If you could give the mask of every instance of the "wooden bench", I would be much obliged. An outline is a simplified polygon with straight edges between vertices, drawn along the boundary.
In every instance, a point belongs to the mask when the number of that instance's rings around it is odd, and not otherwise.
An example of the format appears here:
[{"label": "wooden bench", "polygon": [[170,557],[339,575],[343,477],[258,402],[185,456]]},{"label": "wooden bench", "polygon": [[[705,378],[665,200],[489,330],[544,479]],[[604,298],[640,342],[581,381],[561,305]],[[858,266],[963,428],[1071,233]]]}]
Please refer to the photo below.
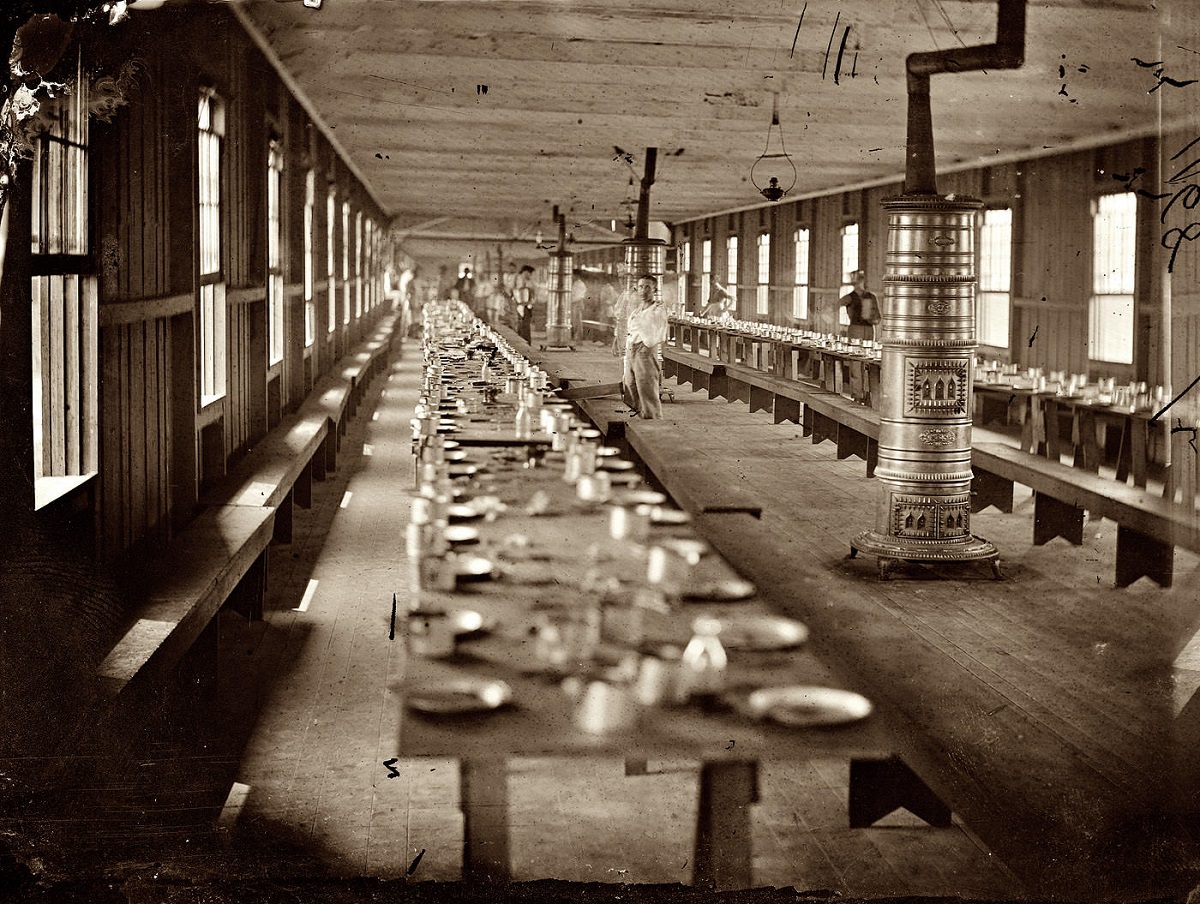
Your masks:
[{"label": "wooden bench", "polygon": [[679,456],[677,444],[670,439],[676,428],[671,422],[636,420],[627,425],[626,435],[629,445],[663,488],[680,507],[692,514],[737,512],[759,517],[762,511],[762,500],[752,492],[732,483],[721,473],[722,469],[700,452],[692,452]]},{"label": "wooden bench", "polygon": [[268,548],[272,536],[275,509],[268,506],[221,505],[207,508],[172,539],[163,554],[148,565],[141,586],[141,602],[121,636],[96,671],[103,695],[116,699],[132,685],[161,682],[206,630],[215,644],[215,630],[209,630],[218,609],[230,604],[251,619],[261,618],[266,579]]},{"label": "wooden bench", "polygon": [[975,475],[972,487],[974,511],[993,503],[1004,511],[1012,511],[1013,483],[1020,483],[1035,491],[1034,545],[1042,545],[1059,536],[1081,546],[1086,511],[1113,521],[1118,524],[1115,586],[1124,588],[1145,575],[1164,587],[1172,586],[1175,545],[1200,553],[1200,513],[1149,494],[1146,490],[996,443],[975,444],[971,461]]},{"label": "wooden bench", "polygon": [[690,384],[694,390],[706,389],[710,398],[729,398],[729,392],[725,365],[719,361],[701,355],[671,347],[663,347],[663,367],[664,377],[673,377],[680,383]]},{"label": "wooden bench", "polygon": [[206,505],[232,505],[267,506],[275,508],[274,539],[282,543],[292,542],[293,504],[306,508],[311,507],[313,479],[324,480],[327,465],[325,445],[333,426],[330,417],[323,412],[311,411],[303,415],[291,415],[252,448],[229,473],[226,478],[202,496],[200,502]]}]

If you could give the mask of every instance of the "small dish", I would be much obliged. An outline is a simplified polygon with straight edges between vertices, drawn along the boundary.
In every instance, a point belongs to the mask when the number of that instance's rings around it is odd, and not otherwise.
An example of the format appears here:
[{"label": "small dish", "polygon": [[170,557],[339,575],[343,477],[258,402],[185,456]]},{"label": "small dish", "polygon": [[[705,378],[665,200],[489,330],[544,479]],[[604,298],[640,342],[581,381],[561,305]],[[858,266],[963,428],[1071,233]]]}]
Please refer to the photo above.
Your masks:
[{"label": "small dish", "polygon": [[495,620],[475,610],[455,610],[448,613],[452,629],[456,635],[460,637],[473,634],[490,632],[495,626]]},{"label": "small dish", "polygon": [[871,702],[857,693],[839,689],[815,686],[791,686],[759,689],[750,694],[747,702],[750,713],[757,718],[767,719],[789,727],[817,727],[847,724],[866,718],[874,710]]},{"label": "small dish", "polygon": [[807,641],[809,634],[807,626],[801,622],[792,619],[771,615],[746,615],[738,617],[721,618],[721,644],[729,650],[755,652],[785,650],[800,647]]},{"label": "small dish", "polygon": [[680,509],[666,507],[660,506],[656,506],[651,514],[651,522],[654,524],[665,525],[680,525],[689,523],[692,520],[690,514]]},{"label": "small dish", "polygon": [[666,548],[692,562],[698,562],[700,558],[710,552],[710,546],[703,540],[687,537],[675,537],[658,541],[657,545]]},{"label": "small dish", "polygon": [[459,556],[454,567],[456,578],[459,582],[483,580],[491,579],[495,570],[495,564],[490,560],[480,556]]},{"label": "small dish", "polygon": [[468,457],[468,453],[465,450],[458,448],[446,450],[444,454],[445,461],[449,463],[455,463],[464,461]]},{"label": "small dish", "polygon": [[620,493],[611,501],[615,504],[624,506],[641,505],[659,506],[666,502],[667,498],[664,494],[653,490],[628,490]]},{"label": "small dish", "polygon": [[449,545],[454,546],[473,545],[479,542],[479,531],[474,527],[467,525],[456,524],[447,526],[444,531],[444,535],[445,539]]},{"label": "small dish", "polygon": [[449,523],[452,523],[475,520],[482,517],[481,512],[472,505],[464,503],[452,504],[447,507],[447,519]]},{"label": "small dish", "polygon": [[608,457],[599,459],[597,466],[598,468],[603,470],[612,472],[617,471],[631,471],[635,469],[635,463],[627,459],[612,457]]},{"label": "small dish", "polygon": [[685,587],[682,596],[684,600],[714,602],[730,602],[748,599],[756,593],[756,588],[754,584],[741,578],[729,578]]},{"label": "small dish", "polygon": [[596,455],[600,458],[608,458],[619,455],[620,451],[618,448],[609,446],[599,446],[596,451]]},{"label": "small dish", "polygon": [[493,711],[512,701],[512,689],[506,682],[498,680],[465,679],[404,689],[404,700],[407,707],[419,712],[436,715],[447,715],[466,714]]},{"label": "small dish", "polygon": [[481,470],[478,465],[459,462],[448,465],[447,471],[449,478],[461,478],[474,476]]}]

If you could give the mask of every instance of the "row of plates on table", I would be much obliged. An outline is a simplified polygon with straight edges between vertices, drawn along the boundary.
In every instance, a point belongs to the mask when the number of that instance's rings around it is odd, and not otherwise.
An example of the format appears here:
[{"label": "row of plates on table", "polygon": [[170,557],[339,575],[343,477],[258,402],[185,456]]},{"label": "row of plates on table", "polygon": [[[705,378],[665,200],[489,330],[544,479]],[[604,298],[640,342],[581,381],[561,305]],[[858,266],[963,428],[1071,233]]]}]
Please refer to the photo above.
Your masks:
[{"label": "row of plates on table", "polygon": [[[866,697],[853,691],[816,685],[793,685],[757,689],[736,703],[734,707],[752,718],[795,728],[835,727],[861,721],[872,713],[873,705]],[[501,709],[513,702],[512,686],[502,680],[466,678],[401,689],[405,704],[410,709],[429,716],[450,716],[483,713]]]}]

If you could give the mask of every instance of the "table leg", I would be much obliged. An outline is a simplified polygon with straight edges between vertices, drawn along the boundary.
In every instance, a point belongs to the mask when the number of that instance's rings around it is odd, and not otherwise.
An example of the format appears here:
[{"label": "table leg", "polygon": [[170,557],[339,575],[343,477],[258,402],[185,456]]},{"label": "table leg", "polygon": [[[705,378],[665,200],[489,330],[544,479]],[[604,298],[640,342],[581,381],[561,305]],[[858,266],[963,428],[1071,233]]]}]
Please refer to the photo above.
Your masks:
[{"label": "table leg", "polygon": [[702,764],[700,775],[699,804],[693,862],[693,885],[720,890],[746,889],[753,885],[750,805],[758,800],[757,777],[757,763],[752,761],[723,761]]},{"label": "table leg", "polygon": [[462,759],[460,763],[461,805],[464,819],[463,836],[463,878],[470,881],[507,882],[511,877],[509,850],[507,776],[507,762],[502,759]]},{"label": "table leg", "polygon": [[1075,467],[1095,473],[1099,471],[1099,448],[1097,440],[1097,424],[1094,412],[1077,406],[1074,411],[1072,437],[1074,448],[1073,462]]}]

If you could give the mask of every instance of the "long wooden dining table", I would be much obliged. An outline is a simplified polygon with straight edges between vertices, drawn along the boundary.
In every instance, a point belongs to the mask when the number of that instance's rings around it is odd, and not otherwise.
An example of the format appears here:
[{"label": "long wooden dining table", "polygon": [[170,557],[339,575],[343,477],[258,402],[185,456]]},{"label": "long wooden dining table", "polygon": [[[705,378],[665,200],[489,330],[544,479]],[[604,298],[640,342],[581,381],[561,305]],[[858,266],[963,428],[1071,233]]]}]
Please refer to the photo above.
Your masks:
[{"label": "long wooden dining table", "polygon": [[[505,759],[528,756],[622,757],[632,769],[652,758],[702,761],[694,880],[732,889],[751,884],[748,805],[756,798],[756,763],[834,755],[855,761],[885,761],[892,755],[884,718],[833,669],[807,649],[807,626],[770,611],[752,585],[692,530],[688,516],[648,482],[639,465],[614,447],[601,447],[594,459],[599,482],[611,487],[607,499],[581,499],[577,482],[566,479],[568,452],[545,429],[519,436],[513,429],[517,397],[482,384],[479,361],[460,357],[455,337],[448,336],[441,372],[445,391],[437,434],[449,447],[443,467],[454,497],[447,508],[449,552],[439,559],[441,579],[397,589],[393,626],[408,642],[403,678],[393,688],[401,711],[397,750],[403,757],[452,756],[460,759],[465,830],[464,870],[470,875],[503,878],[508,875],[504,790]],[[699,630],[716,630],[728,661],[719,688],[690,698],[679,692],[686,649]],[[429,631],[448,620],[453,642],[431,645]]]}]

